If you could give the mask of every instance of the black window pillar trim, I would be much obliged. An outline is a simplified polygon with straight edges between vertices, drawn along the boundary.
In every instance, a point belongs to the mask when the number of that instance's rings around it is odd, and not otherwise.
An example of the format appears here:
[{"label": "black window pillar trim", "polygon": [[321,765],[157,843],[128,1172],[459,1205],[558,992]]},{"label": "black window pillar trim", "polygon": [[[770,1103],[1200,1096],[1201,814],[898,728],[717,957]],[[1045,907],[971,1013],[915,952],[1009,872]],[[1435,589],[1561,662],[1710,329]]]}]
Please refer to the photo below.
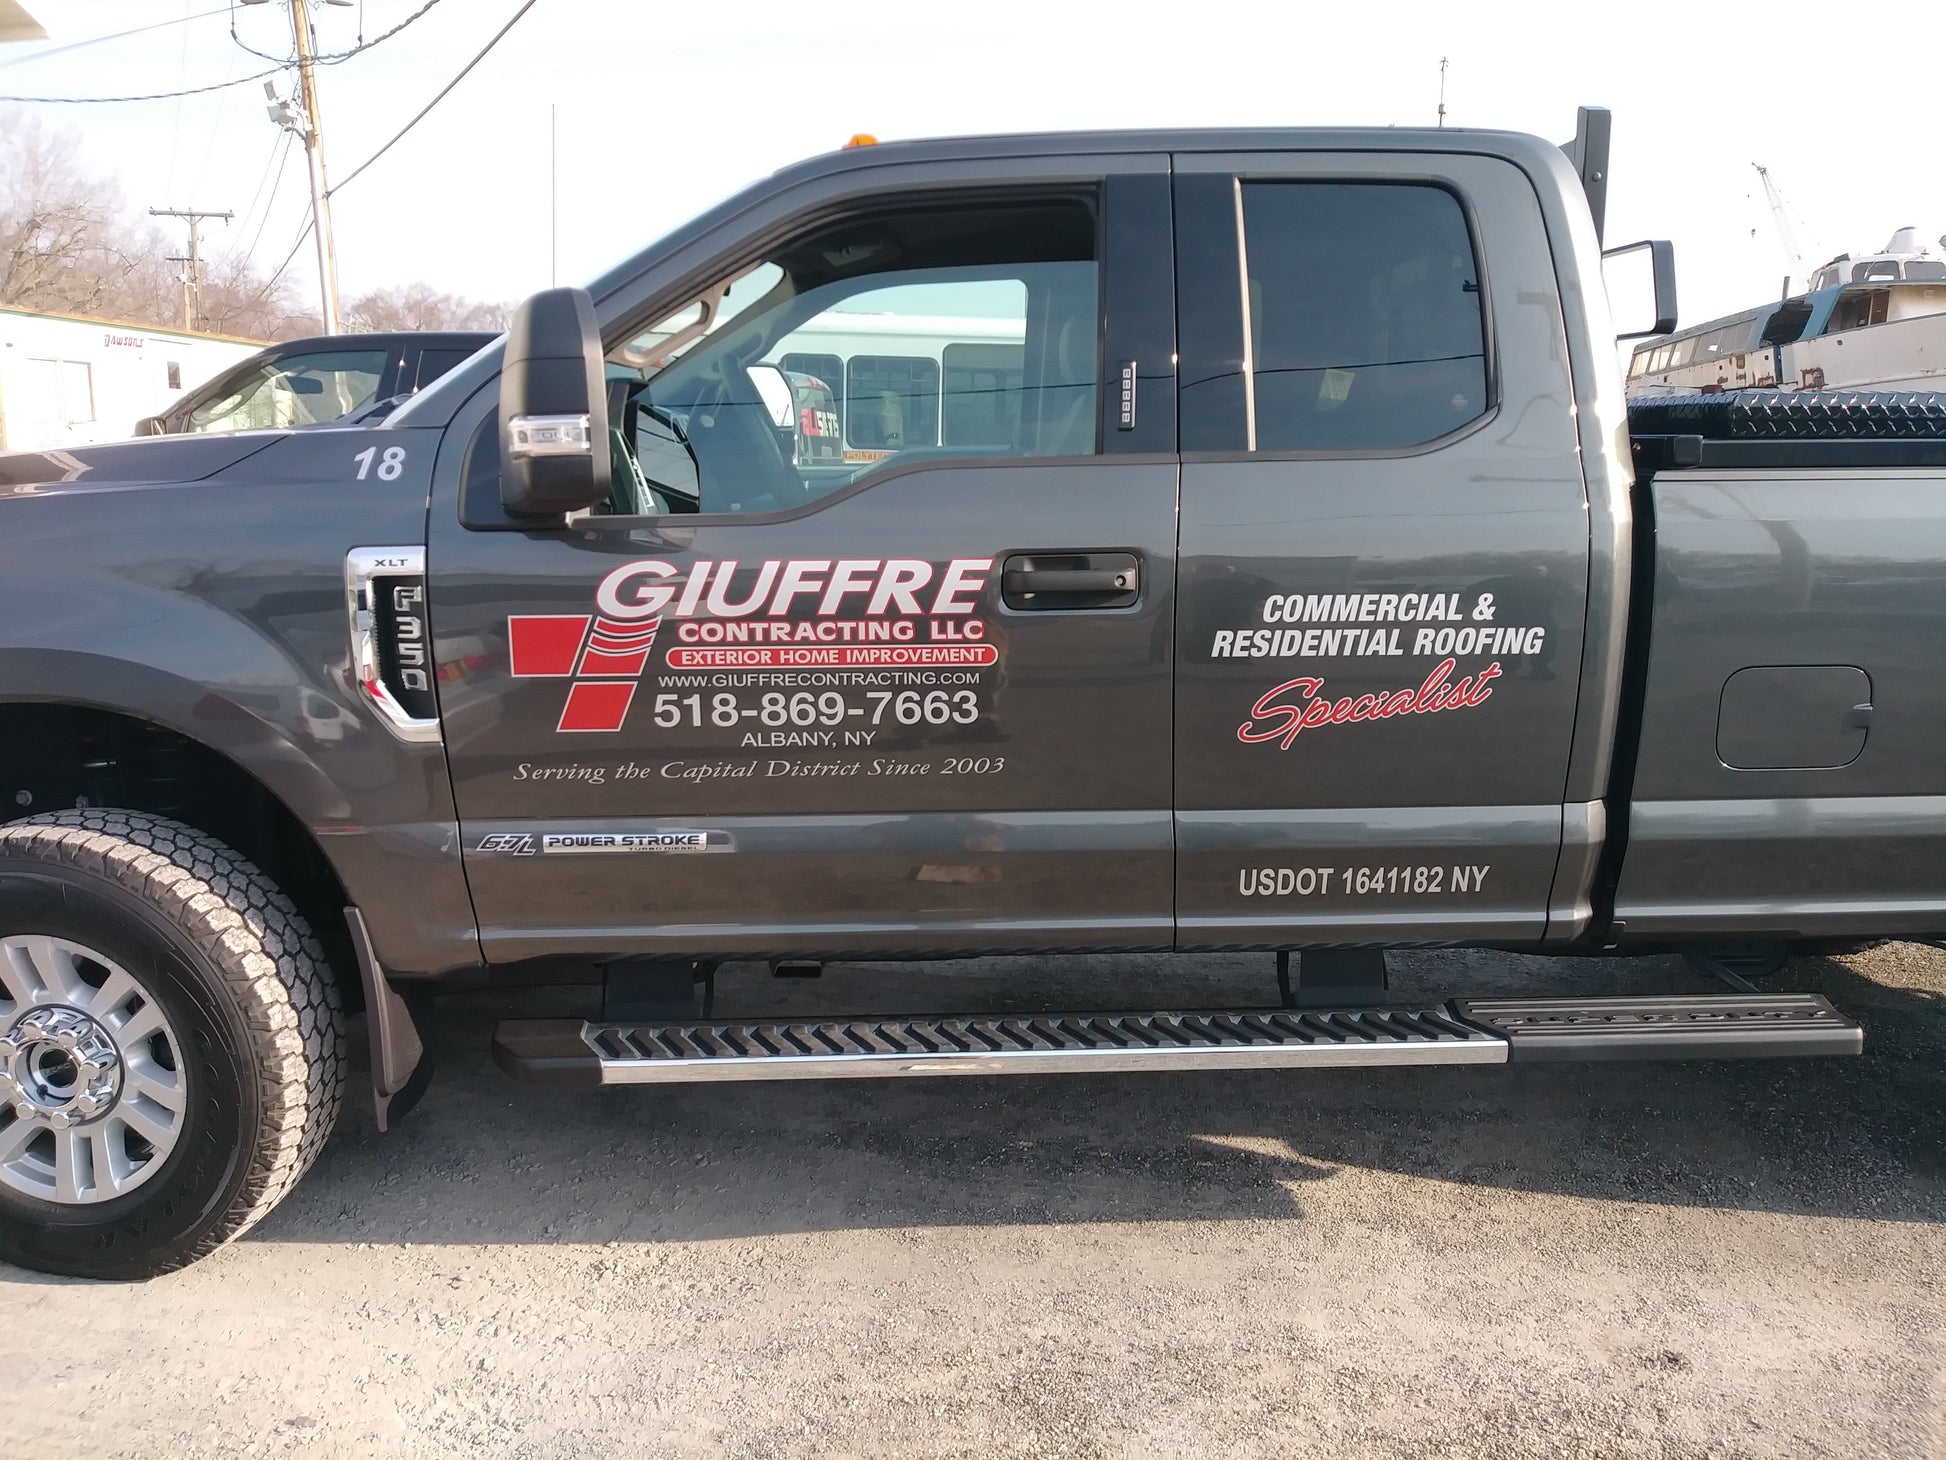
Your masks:
[{"label": "black window pillar trim", "polygon": [[1100,236],[1101,300],[1101,356],[1098,369],[1099,451],[1104,455],[1171,455],[1178,448],[1174,234],[1170,176],[1165,172],[1111,175],[1103,181]]}]

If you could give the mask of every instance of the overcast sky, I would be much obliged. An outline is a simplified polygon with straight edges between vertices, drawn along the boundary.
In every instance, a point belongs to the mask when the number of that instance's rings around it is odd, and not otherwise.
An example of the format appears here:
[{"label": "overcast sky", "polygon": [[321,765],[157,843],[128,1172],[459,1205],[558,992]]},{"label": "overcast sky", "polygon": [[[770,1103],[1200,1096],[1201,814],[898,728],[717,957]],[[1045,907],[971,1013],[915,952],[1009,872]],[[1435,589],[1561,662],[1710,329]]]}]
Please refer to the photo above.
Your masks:
[{"label": "overcast sky", "polygon": [[[1893,26],[1849,25],[1831,5],[1671,6],[1568,4],[1196,0],[1183,6],[1045,0],[867,6],[783,0],[667,6],[648,0],[541,0],[424,123],[334,200],[342,293],[422,279],[450,292],[509,301],[550,282],[549,113],[557,110],[559,282],[581,282],[752,179],[867,130],[887,139],[972,132],[1159,126],[1432,124],[1446,56],[1448,124],[1570,136],[1577,103],[1608,105],[1616,115],[1608,240],[1658,236],[1675,240],[1686,324],[1773,298],[1788,265],[1752,162],[1767,164],[1790,206],[1809,263],[1880,247],[1897,226],[1915,224],[1929,241],[1946,231],[1946,172],[1935,159],[1942,126],[1937,49],[1907,34],[1920,11],[1906,5]],[[118,179],[131,205],[233,210],[238,221],[211,227],[214,247],[248,247],[273,268],[301,231],[308,207],[302,150],[293,151],[272,196],[279,140],[257,82],[204,96],[120,105],[34,107],[42,117],[79,128],[87,164]],[[0,95],[122,95],[205,85],[265,68],[230,37],[281,57],[291,41],[282,0],[39,59],[59,45],[220,7],[221,0],[25,0],[52,39],[0,48]],[[330,169],[343,178],[406,122],[518,8],[519,0],[444,0],[400,36],[319,75]],[[313,5],[320,50],[336,53],[356,44],[361,9]],[[418,9],[424,0],[362,0],[367,39]],[[307,245],[291,267],[315,289],[314,256]]]}]

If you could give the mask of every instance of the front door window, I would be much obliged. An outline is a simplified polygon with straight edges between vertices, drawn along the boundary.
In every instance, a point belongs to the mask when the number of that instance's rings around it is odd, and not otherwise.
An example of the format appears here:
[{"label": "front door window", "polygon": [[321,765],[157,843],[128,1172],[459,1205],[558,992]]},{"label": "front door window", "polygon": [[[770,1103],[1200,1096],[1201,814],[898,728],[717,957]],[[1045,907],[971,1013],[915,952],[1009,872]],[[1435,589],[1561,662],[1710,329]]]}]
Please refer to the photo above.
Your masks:
[{"label": "front door window", "polygon": [[[626,458],[610,511],[630,515],[773,512],[801,506],[875,471],[937,458],[1087,456],[1096,450],[1098,283],[1092,212],[1077,202],[906,211],[855,220],[796,243],[658,321],[610,354],[612,443]],[[781,420],[775,402],[787,387],[794,406]]]}]

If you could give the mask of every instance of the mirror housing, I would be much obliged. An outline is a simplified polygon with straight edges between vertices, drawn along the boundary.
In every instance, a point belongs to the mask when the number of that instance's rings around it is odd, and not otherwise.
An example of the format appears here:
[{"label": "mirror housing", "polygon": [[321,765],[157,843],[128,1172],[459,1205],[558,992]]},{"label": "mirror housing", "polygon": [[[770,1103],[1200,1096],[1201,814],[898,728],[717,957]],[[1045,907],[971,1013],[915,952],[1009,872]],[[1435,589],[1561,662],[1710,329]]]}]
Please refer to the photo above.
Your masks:
[{"label": "mirror housing", "polygon": [[[1611,312],[1617,323],[1650,315],[1654,321],[1651,327],[1617,330],[1616,340],[1634,339],[1670,333],[1676,329],[1678,319],[1673,244],[1666,240],[1646,240],[1602,252],[1604,281],[1608,290]],[[1621,268],[1610,269],[1610,260],[1626,260]]]},{"label": "mirror housing", "polygon": [[746,367],[746,371],[776,431],[779,449],[786,461],[794,462],[797,457],[797,414],[794,392],[785,372],[775,365],[756,364]]},{"label": "mirror housing", "polygon": [[591,508],[609,497],[611,480],[603,354],[591,296],[579,288],[557,288],[536,293],[518,308],[508,334],[499,398],[502,505],[511,516],[556,518]]}]

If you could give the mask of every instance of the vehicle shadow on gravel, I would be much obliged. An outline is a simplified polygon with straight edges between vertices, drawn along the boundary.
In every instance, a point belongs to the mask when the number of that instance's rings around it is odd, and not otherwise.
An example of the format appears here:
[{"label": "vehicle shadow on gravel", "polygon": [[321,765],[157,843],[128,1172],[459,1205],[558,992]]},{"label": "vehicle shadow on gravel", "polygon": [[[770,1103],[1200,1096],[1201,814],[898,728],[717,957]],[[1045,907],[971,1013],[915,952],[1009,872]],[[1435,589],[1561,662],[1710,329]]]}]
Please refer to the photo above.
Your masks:
[{"label": "vehicle shadow on gravel", "polygon": [[[389,1136],[377,1136],[364,1103],[355,1103],[314,1172],[249,1241],[337,1243],[653,1242],[888,1227],[1099,1222],[1302,1220],[1307,1189],[1350,1167],[1469,1187],[1685,1206],[1935,1223],[1946,1220],[1946,954],[1896,944],[1847,959],[1798,959],[1768,984],[1821,992],[1867,1027],[1867,1055],[1854,1059],[941,1079],[673,1086],[571,1093],[533,1092],[511,1084],[485,1053],[497,1018],[588,1012],[588,990],[448,998],[432,1043],[441,1067],[424,1104]],[[889,970],[907,981],[906,1009],[1185,1007],[1266,1003],[1268,956],[990,961]],[[1708,987],[1673,957],[1590,962],[1447,950],[1394,955],[1394,996],[1402,1002],[1462,992],[1679,992]],[[717,1011],[728,1017],[887,1007],[886,973],[846,966],[809,985],[770,980],[762,969],[727,969]]]}]

